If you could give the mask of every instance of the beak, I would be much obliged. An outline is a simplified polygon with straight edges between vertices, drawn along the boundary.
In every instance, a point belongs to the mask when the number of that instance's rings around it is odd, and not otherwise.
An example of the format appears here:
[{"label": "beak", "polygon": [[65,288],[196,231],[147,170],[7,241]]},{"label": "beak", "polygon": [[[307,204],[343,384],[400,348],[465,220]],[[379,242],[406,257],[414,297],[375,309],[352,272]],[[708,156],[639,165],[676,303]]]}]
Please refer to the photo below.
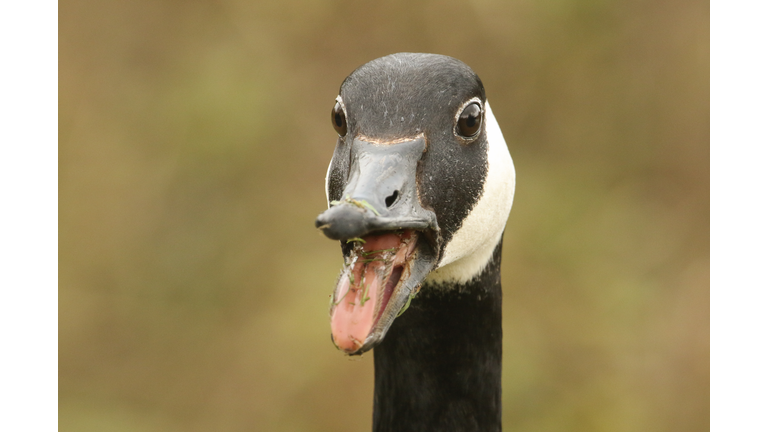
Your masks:
[{"label": "beak", "polygon": [[438,230],[436,215],[432,212],[423,208],[418,199],[417,176],[417,165],[427,147],[423,135],[415,139],[394,144],[385,144],[373,143],[354,139],[351,150],[351,167],[348,182],[339,200],[330,202],[330,208],[317,217],[315,224],[328,238],[336,240],[345,240],[361,237],[371,232],[401,229]]},{"label": "beak", "polygon": [[354,139],[351,148],[349,177],[340,199],[330,202],[330,208],[317,217],[315,224],[330,239],[341,240],[345,256],[345,264],[333,294],[330,308],[332,336],[334,342],[339,349],[350,355],[362,354],[380,342],[398,315],[404,311],[426,277],[437,263],[438,254],[439,230],[435,213],[421,206],[418,196],[418,166],[426,147],[424,136],[410,140],[383,144]]}]

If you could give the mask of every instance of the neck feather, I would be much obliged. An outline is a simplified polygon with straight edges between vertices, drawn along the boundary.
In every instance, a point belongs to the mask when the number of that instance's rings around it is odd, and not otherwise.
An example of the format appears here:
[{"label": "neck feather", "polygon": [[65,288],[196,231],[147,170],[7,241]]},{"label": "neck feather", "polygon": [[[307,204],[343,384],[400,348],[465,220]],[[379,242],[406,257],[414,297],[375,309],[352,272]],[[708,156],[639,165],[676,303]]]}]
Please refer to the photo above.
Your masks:
[{"label": "neck feather", "polygon": [[381,344],[374,349],[375,379],[373,430],[378,432],[389,431],[501,431],[501,353],[502,349],[500,263],[501,259],[501,240],[486,267],[476,278],[454,289],[445,290],[426,284],[405,313],[395,320]]}]

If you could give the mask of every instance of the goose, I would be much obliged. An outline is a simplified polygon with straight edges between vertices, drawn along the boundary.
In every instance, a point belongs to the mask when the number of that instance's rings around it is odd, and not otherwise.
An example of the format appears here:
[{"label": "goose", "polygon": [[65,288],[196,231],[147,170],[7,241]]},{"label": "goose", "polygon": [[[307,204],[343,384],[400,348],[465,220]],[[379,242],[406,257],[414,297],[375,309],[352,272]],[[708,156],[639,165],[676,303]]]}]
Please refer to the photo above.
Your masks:
[{"label": "goose", "polygon": [[344,80],[332,111],[332,124],[339,137],[324,181],[328,208],[316,218],[315,224],[328,238],[340,241],[344,264],[330,300],[331,337],[337,348],[348,355],[359,355],[374,348],[374,431],[491,431],[501,430],[501,366],[502,340],[500,263],[503,232],[514,199],[515,169],[503,135],[487,101],[483,84],[475,72],[458,59],[434,54],[400,53],[378,58],[358,68]]}]

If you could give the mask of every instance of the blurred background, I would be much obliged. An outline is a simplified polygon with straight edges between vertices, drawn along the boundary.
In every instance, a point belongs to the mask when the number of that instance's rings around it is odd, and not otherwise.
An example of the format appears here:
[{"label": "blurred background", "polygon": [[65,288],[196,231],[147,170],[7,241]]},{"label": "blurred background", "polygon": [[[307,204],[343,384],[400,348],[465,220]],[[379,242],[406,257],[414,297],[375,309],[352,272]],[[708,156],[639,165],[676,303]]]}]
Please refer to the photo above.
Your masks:
[{"label": "blurred background", "polygon": [[373,355],[348,360],[329,341],[328,299],[342,263],[339,246],[314,230],[314,217],[325,208],[324,176],[336,139],[329,113],[342,80],[359,65],[386,54],[403,51],[443,53],[463,60],[480,75],[517,167],[518,187],[505,238],[503,257],[504,313],[503,424],[509,431],[709,431],[709,2],[698,0],[660,0],[288,1],[66,0],[59,2],[59,252],[59,419],[61,431],[370,431],[373,383]]}]

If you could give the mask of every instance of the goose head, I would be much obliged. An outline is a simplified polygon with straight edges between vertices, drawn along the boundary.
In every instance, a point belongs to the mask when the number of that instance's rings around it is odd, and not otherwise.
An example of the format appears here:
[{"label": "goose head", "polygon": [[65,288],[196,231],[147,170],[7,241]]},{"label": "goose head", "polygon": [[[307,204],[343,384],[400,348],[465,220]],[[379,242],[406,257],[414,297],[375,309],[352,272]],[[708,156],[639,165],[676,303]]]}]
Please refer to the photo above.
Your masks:
[{"label": "goose head", "polygon": [[447,291],[458,289],[483,271],[500,241],[512,203],[515,185],[514,167],[502,134],[487,101],[482,81],[467,65],[451,57],[431,54],[399,53],[374,60],[357,69],[344,80],[332,111],[332,123],[339,137],[326,176],[327,210],[317,217],[316,225],[328,238],[341,241],[344,265],[331,298],[330,312],[333,343],[342,351],[351,355],[360,354],[376,346],[385,336],[390,326],[421,288]]}]

